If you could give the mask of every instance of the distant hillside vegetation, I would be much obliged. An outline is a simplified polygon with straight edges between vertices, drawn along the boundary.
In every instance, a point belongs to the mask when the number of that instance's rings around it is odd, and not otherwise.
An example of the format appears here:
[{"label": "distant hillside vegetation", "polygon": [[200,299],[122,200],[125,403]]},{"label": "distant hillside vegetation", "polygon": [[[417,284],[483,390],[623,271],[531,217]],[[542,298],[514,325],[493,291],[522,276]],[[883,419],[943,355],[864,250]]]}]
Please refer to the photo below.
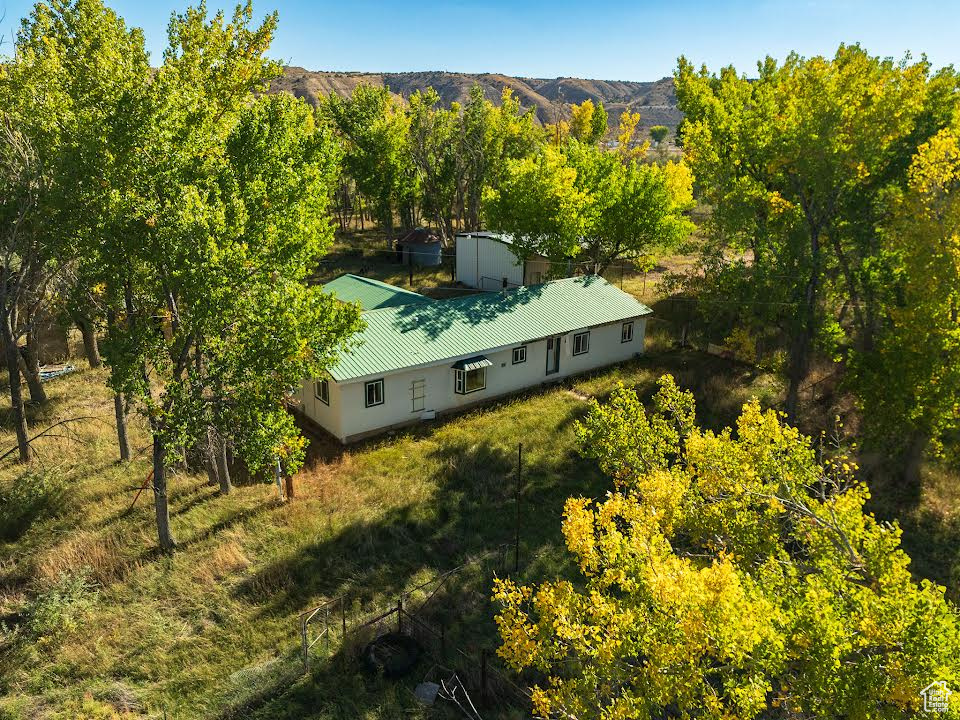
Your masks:
[{"label": "distant hillside vegetation", "polygon": [[589,99],[602,102],[608,112],[610,127],[616,127],[621,112],[626,109],[641,114],[641,128],[646,129],[654,125],[666,125],[674,133],[681,118],[677,105],[672,77],[651,82],[608,81],[572,78],[543,79],[514,77],[497,74],[474,74],[446,72],[374,73],[309,71],[299,67],[286,67],[283,77],[274,82],[272,90],[289,92],[315,105],[318,96],[333,92],[346,97],[359,84],[387,85],[393,92],[405,98],[417,90],[433,87],[445,103],[466,101],[471,86],[479,84],[491,101],[498,102],[504,86],[510,87],[525,107],[534,108],[540,123],[552,123],[558,110],[563,117],[569,117],[569,105]]}]

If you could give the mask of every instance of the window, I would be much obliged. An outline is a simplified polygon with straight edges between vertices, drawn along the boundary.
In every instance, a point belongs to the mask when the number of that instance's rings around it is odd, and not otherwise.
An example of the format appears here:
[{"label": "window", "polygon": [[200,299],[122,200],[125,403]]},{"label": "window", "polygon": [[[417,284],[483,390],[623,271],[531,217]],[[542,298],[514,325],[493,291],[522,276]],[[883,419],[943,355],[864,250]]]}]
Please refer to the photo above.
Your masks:
[{"label": "window", "polygon": [[622,327],[621,338],[621,342],[624,343],[631,342],[633,338],[633,321],[629,322],[623,323]]},{"label": "window", "polygon": [[322,380],[316,381],[314,385],[315,397],[326,405],[330,405],[329,396],[329,385],[328,380],[324,379]]},{"label": "window", "polygon": [[485,379],[486,367],[472,370],[455,370],[455,392],[458,394],[466,394],[480,390],[485,389]]},{"label": "window", "polygon": [[512,353],[512,364],[518,364],[526,362],[526,353],[527,349],[526,346],[521,346],[513,349]]},{"label": "window", "polygon": [[412,407],[411,412],[421,412],[424,410],[425,396],[425,380],[420,379],[412,381],[411,386],[411,395]]},{"label": "window", "polygon": [[384,400],[384,379],[377,379],[379,380],[370,381],[365,384],[365,407],[370,407],[383,404]]},{"label": "window", "polygon": [[589,341],[590,335],[589,331],[574,334],[573,356],[587,353],[589,350]]}]

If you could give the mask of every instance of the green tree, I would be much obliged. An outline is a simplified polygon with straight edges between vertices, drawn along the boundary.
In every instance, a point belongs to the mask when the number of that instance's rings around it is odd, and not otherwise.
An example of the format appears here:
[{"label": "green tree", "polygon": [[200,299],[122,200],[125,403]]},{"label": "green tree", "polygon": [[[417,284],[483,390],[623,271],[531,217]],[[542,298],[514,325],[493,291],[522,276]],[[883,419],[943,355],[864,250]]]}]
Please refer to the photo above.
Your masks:
[{"label": "green tree", "polygon": [[733,269],[749,276],[746,280],[767,302],[747,309],[752,314],[767,308],[766,324],[780,324],[789,343],[787,414],[796,416],[799,390],[809,371],[813,350],[819,346],[834,355],[849,342],[868,351],[882,320],[876,303],[886,280],[878,256],[877,227],[882,220],[884,191],[892,184],[903,185],[913,149],[947,122],[955,99],[956,76],[949,70],[933,76],[927,61],[898,63],[871,56],[858,46],[841,46],[834,58],[789,56],[782,65],[769,58],[760,64],[757,79],[750,80],[728,67],[715,76],[681,58],[675,76],[679,107],[684,113],[683,130],[684,153],[713,212],[706,229],[720,247],[710,248],[714,258],[731,256],[730,250],[751,252],[751,264],[734,261]]},{"label": "green tree", "polygon": [[583,452],[615,481],[604,500],[568,499],[562,529],[583,581],[554,580],[530,588],[505,579],[495,585],[502,656],[514,669],[532,668],[548,678],[532,690],[536,714],[542,717],[611,718],[904,718],[920,711],[920,690],[936,677],[955,687],[960,678],[960,625],[956,609],[945,600],[943,587],[912,580],[897,526],[880,523],[863,510],[869,491],[855,479],[856,467],[849,460],[783,424],[775,411],[762,411],[756,401],[746,404],[735,428],[716,434],[695,427],[693,399],[665,376],[648,414],[633,391],[621,386],[604,406],[596,403],[576,431]]},{"label": "green tree", "polygon": [[571,107],[571,117],[569,130],[571,138],[580,142],[588,144],[594,144],[602,140],[607,131],[607,114],[602,104],[598,102],[596,106],[589,98],[578,105],[574,104]]},{"label": "green tree", "polygon": [[104,348],[114,389],[136,401],[149,420],[153,441],[153,486],[160,547],[168,549],[174,546],[167,505],[168,467],[183,451],[206,441],[210,428],[232,439],[238,455],[253,472],[280,458],[291,471],[302,461],[303,442],[283,407],[285,392],[334,361],[337,350],[358,324],[355,308],[337,303],[306,281],[333,235],[326,209],[337,157],[330,134],[316,128],[313,115],[303,101],[284,96],[260,96],[279,67],[264,58],[276,23],[276,15],[253,27],[250,5],[238,7],[229,21],[220,13],[208,19],[204,5],[172,18],[164,61],[134,111],[141,134],[137,149],[138,173],[116,192],[132,196],[125,224],[102,245],[99,258],[108,301],[122,320],[111,325]]},{"label": "green tree", "polygon": [[586,198],[576,186],[576,171],[567,165],[563,154],[553,146],[546,146],[541,152],[529,157],[508,162],[506,175],[499,188],[487,190],[484,209],[490,229],[510,233],[514,240],[511,247],[521,261],[538,254],[560,262],[579,251],[579,239],[583,233]]},{"label": "green tree", "polygon": [[544,151],[539,158],[514,163],[511,167],[515,175],[497,190],[489,193],[487,214],[491,228],[514,235],[513,249],[522,260],[533,254],[546,255],[558,269],[570,257],[588,265],[591,272],[601,273],[612,263],[624,259],[636,259],[656,248],[671,248],[690,233],[693,226],[683,213],[692,203],[692,178],[686,166],[679,162],[658,166],[623,159],[621,154],[604,151],[597,146],[572,141],[564,152],[551,148]]},{"label": "green tree", "polygon": [[461,187],[458,192],[462,207],[462,224],[467,229],[478,230],[482,228],[482,202],[484,188],[498,188],[504,177],[508,160],[528,157],[540,143],[532,111],[523,111],[517,99],[509,88],[504,88],[499,106],[495,106],[486,99],[480,86],[476,84],[471,90],[469,99],[462,111],[458,153],[463,164],[463,170],[460,174]]},{"label": "green tree", "polygon": [[[121,19],[98,0],[59,1],[37,4],[17,35],[14,57],[0,67],[0,101],[6,121],[17,130],[6,138],[18,137],[29,150],[36,175],[30,180],[32,201],[29,222],[21,225],[20,239],[30,241],[16,252],[21,267],[13,272],[17,280],[3,284],[15,296],[5,306],[12,314],[7,345],[15,347],[22,334],[27,336],[26,372],[33,399],[43,399],[34,335],[30,330],[38,313],[49,312],[56,292],[72,293],[84,266],[83,248],[95,243],[109,223],[111,201],[110,180],[122,164],[122,152],[117,146],[128,121],[132,98],[150,75],[141,32],[127,29]],[[12,394],[19,394],[19,380],[11,385]],[[21,457],[28,450],[19,438]]]},{"label": "green tree", "polygon": [[883,252],[893,270],[892,291],[883,308],[889,320],[871,351],[856,354],[853,364],[854,386],[860,399],[866,428],[876,445],[903,456],[902,466],[909,481],[918,482],[920,461],[930,442],[939,454],[944,439],[960,426],[960,240],[960,127],[957,122],[921,145],[910,168],[908,188],[890,198],[891,218],[882,234]]},{"label": "green tree", "polygon": [[572,144],[568,151],[568,162],[576,171],[576,185],[588,200],[584,209],[586,221],[580,243],[579,257],[590,264],[593,272],[602,273],[610,264],[623,260],[635,261],[655,250],[666,250],[677,246],[693,229],[693,224],[683,213],[693,205],[692,176],[687,166],[681,162],[659,166],[631,160],[623,163],[618,155],[595,147]]},{"label": "green tree", "polygon": [[399,102],[391,95],[389,88],[359,84],[349,98],[342,98],[332,92],[321,106],[323,113],[329,116],[342,140],[344,149],[344,171],[354,181],[357,191],[372,204],[374,216],[389,236],[393,236],[394,214],[406,210],[413,201],[414,188],[409,143],[409,118]]},{"label": "green tree", "polygon": [[651,126],[649,131],[652,141],[658,145],[664,141],[669,133],[669,129],[665,126],[661,125]]},{"label": "green tree", "polygon": [[0,119],[0,261],[0,327],[20,462],[28,462],[31,458],[26,415],[20,376],[18,340],[23,331],[20,316],[21,307],[41,302],[45,282],[56,273],[55,250],[46,244],[44,235],[35,230],[37,209],[47,185],[35,151],[29,140],[15,128],[9,117],[5,113]]},{"label": "green tree", "polygon": [[[411,158],[421,190],[423,212],[438,230],[442,240],[446,243],[452,243],[455,234],[454,221],[466,171],[467,158],[460,152],[463,126],[461,122],[461,106],[454,102],[449,109],[438,107],[440,99],[434,88],[428,88],[424,91],[414,91],[409,100],[409,136]],[[471,119],[476,120],[476,115],[471,113]]]}]

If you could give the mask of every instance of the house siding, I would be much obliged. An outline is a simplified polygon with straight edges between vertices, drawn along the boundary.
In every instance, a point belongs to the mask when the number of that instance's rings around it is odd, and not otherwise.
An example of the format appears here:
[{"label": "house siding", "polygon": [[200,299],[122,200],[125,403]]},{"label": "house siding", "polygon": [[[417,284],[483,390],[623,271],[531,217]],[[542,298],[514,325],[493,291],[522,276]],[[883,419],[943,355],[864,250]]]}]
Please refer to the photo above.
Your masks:
[{"label": "house siding", "polygon": [[[340,383],[330,382],[330,407],[314,397],[312,382],[305,382],[301,392],[303,413],[343,442],[349,442],[388,428],[413,423],[432,413],[442,414],[531,387],[624,361],[644,351],[645,317],[625,321],[634,323],[633,341],[621,343],[622,322],[580,329],[561,335],[561,355],[559,372],[546,376],[547,338],[526,343],[527,361],[514,366],[512,359],[513,346],[484,354],[494,364],[486,370],[486,389],[463,395],[455,393],[453,364],[456,358],[428,367],[406,369],[384,375],[384,404],[365,408],[365,380]],[[574,334],[590,330],[589,353],[573,356],[572,351]],[[418,380],[424,381],[423,411],[412,409],[412,383]]]}]

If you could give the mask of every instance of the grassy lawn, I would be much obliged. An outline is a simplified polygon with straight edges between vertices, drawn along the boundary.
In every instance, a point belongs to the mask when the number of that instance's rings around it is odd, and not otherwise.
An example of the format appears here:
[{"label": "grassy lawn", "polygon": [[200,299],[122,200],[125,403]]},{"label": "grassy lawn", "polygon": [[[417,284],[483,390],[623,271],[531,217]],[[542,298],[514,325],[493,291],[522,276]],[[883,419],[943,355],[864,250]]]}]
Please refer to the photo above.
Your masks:
[{"label": "grassy lawn", "polygon": [[[589,407],[583,396],[603,396],[620,380],[652,393],[656,377],[668,370],[703,396],[704,422],[714,426],[733,420],[741,402],[753,393],[773,402],[778,391],[769,378],[693,352],[667,352],[558,386],[509,399],[433,426],[425,426],[349,449],[334,457],[315,457],[297,479],[297,500],[280,505],[273,484],[242,486],[223,498],[200,477],[181,474],[172,482],[171,513],[179,548],[171,557],[156,553],[151,498],[146,492],[130,511],[131,502],[148,471],[147,438],[141,422],[133,422],[133,443],[142,453],[126,467],[114,462],[112,407],[102,371],[85,370],[49,384],[52,402],[32,423],[38,428],[67,417],[97,417],[71,426],[71,434],[39,442],[40,459],[27,476],[10,462],[0,469],[0,491],[7,495],[21,487],[17,512],[8,509],[0,551],[0,619],[4,624],[0,658],[0,717],[36,717],[90,693],[97,701],[169,718],[227,717],[232,707],[254,717],[422,717],[407,687],[319,665],[311,677],[298,679],[296,614],[344,592],[365,608],[390,607],[396,594],[477,554],[514,539],[516,444],[524,443],[524,486],[521,504],[522,575],[529,579],[567,571],[559,528],[563,502],[570,494],[600,495],[608,484],[574,449],[573,423]],[[493,650],[496,640],[488,617],[475,628],[454,628],[453,637]],[[31,610],[41,601],[46,621],[32,628]],[[68,577],[86,577],[89,586],[70,589]],[[6,431],[0,439],[5,448],[14,441]]]},{"label": "grassy lawn", "polygon": [[[31,420],[37,430],[64,418],[91,417],[37,443],[40,459],[26,472],[8,460],[0,465],[0,718],[112,717],[104,709],[130,710],[124,717],[177,718],[456,718],[447,707],[421,707],[410,692],[423,673],[398,684],[364,674],[357,665],[317,661],[307,676],[301,673],[297,614],[332,597],[348,596],[351,619],[391,607],[398,594],[514,538],[516,459],[518,442],[525,448],[521,504],[521,577],[527,581],[569,572],[560,529],[563,502],[571,495],[600,496],[609,483],[576,453],[572,426],[588,410],[590,397],[603,398],[620,381],[652,395],[657,377],[668,371],[697,396],[700,423],[718,429],[735,421],[743,402],[755,395],[766,405],[778,404],[783,389],[777,379],[756,369],[696,352],[671,349],[671,331],[654,322],[649,331],[647,358],[505,400],[442,422],[420,426],[335,453],[318,443],[306,468],[296,479],[297,500],[283,505],[273,484],[245,485],[223,498],[202,477],[181,473],[172,480],[171,515],[179,550],[168,556],[157,553],[150,491],[130,507],[149,470],[147,436],[141,420],[133,419],[131,433],[138,456],[126,466],[115,462],[112,400],[104,385],[105,372],[86,369],[49,384],[51,403]],[[916,574],[946,584],[955,600],[960,572],[960,520],[956,476],[930,466],[921,492],[906,496],[892,483],[874,487],[876,513],[900,520]],[[449,639],[453,645],[474,652],[497,647],[488,601],[450,605]],[[403,269],[380,257],[343,246],[322,269],[322,281],[350,270],[397,283]],[[466,578],[463,592],[482,599],[489,596],[489,576]],[[449,282],[443,268],[423,273],[423,283],[436,288]],[[13,434],[0,429],[0,447],[11,447]],[[635,292],[642,275],[624,280]]]}]

